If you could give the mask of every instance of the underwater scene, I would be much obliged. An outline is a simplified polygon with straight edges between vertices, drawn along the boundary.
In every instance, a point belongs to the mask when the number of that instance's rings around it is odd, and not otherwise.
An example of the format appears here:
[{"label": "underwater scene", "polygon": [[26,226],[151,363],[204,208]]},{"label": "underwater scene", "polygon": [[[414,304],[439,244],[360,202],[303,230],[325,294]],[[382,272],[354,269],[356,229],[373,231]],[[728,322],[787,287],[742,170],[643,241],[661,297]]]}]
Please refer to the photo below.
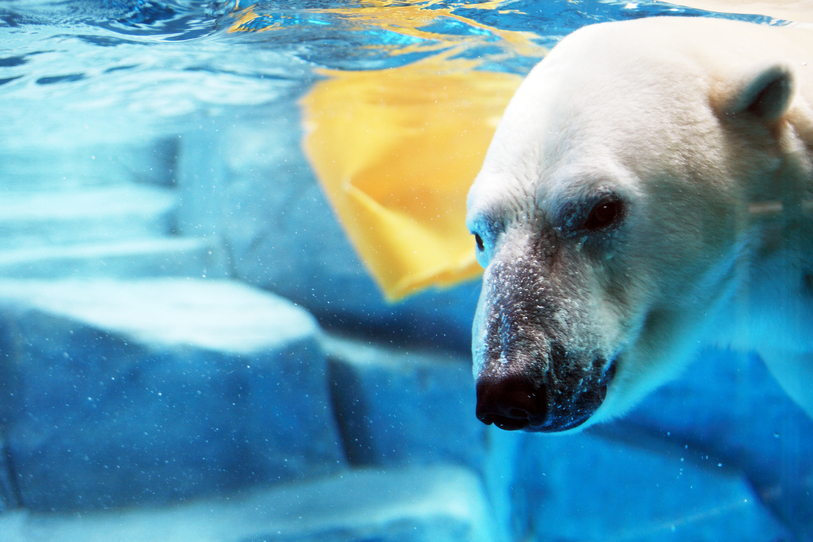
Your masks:
[{"label": "underwater scene", "polygon": [[[472,356],[472,329],[487,265],[485,298],[513,299],[519,292],[494,294],[502,279],[489,260],[496,227],[467,216],[467,197],[509,101],[531,69],[565,37],[588,24],[677,16],[731,20],[813,33],[813,8],[799,2],[547,0],[3,0],[0,8],[0,542],[150,542],[546,542],[673,541],[813,542],[813,421],[803,400],[813,383],[792,370],[780,383],[753,348],[698,343],[688,365],[618,415],[579,427],[623,370],[597,353],[599,391],[559,427],[526,432],[526,407],[489,411]],[[593,258],[623,218],[636,216],[614,193],[603,197],[584,220],[574,258]],[[741,110],[768,119],[791,87],[789,71],[772,67]],[[526,330],[504,322],[476,324],[502,336]],[[748,211],[761,217],[784,211],[772,203]],[[813,293],[813,275],[804,269],[802,297]],[[490,346],[480,346],[475,325],[475,357],[491,355]],[[799,207],[809,214],[813,193]]]}]

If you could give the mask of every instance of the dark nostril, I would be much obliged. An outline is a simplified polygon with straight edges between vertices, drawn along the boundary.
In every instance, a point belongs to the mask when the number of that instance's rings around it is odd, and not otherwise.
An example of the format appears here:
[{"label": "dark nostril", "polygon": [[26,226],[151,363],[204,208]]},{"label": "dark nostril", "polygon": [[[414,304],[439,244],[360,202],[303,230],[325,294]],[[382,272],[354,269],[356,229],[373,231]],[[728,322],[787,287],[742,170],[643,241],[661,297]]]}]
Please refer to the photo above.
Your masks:
[{"label": "dark nostril", "polygon": [[508,415],[509,417],[519,419],[530,419],[530,414],[526,411],[519,408],[513,407],[509,410]]},{"label": "dark nostril", "polygon": [[533,384],[526,379],[514,376],[505,377],[480,377],[477,384],[477,399],[476,416],[485,424],[493,424],[505,430],[515,430],[524,429],[531,425],[537,426],[543,424],[547,415],[547,400],[544,388]]},{"label": "dark nostril", "polygon": [[493,419],[493,424],[501,429],[509,431],[520,430],[527,428],[529,425],[529,420],[526,418],[517,419],[508,417],[494,416]]}]

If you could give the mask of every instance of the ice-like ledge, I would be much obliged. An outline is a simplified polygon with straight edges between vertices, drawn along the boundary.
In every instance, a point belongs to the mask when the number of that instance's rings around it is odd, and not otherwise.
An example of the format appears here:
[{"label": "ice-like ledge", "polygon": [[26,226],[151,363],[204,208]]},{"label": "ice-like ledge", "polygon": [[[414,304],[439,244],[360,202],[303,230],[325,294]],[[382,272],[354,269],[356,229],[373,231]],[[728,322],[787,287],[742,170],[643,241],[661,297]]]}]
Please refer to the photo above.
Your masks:
[{"label": "ice-like ledge", "polygon": [[140,280],[66,280],[52,281],[0,280],[0,300],[78,320],[88,325],[147,344],[171,346],[193,346],[206,349],[245,354],[273,348],[314,335],[319,330],[316,321],[307,311],[282,298],[235,281],[180,278],[160,278]]}]

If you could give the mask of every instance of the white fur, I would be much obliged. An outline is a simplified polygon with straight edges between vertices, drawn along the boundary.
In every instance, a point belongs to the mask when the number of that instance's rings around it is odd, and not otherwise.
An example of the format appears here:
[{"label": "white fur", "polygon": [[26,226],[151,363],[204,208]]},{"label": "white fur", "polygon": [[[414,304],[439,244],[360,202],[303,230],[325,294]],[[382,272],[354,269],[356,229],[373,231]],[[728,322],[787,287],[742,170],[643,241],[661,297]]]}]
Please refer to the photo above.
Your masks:
[{"label": "white fur", "polygon": [[[508,106],[469,197],[468,226],[485,242],[480,261],[488,269],[475,323],[473,352],[475,376],[482,368],[487,315],[500,284],[490,284],[489,266],[526,246],[528,235],[542,240],[551,273],[567,273],[576,286],[556,294],[560,321],[551,325],[567,334],[574,348],[616,356],[617,371],[602,405],[584,426],[622,414],[653,389],[677,375],[699,346],[711,342],[757,351],[789,394],[813,415],[813,145],[813,34],[806,31],[711,19],[655,18],[585,27],[564,39],[528,76]],[[569,213],[597,190],[611,191],[624,199],[626,214],[618,230],[604,235],[611,239],[594,242],[590,234],[573,230]],[[581,308],[570,310],[562,300],[575,292]],[[780,81],[761,94],[767,81]]]}]

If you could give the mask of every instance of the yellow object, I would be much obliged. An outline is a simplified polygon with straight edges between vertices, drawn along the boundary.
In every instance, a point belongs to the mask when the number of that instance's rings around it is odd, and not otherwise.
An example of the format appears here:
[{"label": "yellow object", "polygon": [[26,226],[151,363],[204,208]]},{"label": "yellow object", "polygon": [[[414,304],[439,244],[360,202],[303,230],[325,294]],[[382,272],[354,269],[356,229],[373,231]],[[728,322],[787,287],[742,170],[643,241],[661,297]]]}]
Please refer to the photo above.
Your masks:
[{"label": "yellow object", "polygon": [[477,276],[481,271],[475,260],[474,242],[465,226],[467,190],[479,170],[498,121],[522,78],[517,75],[475,70],[475,61],[436,56],[404,67],[367,72],[324,72],[329,78],[316,84],[301,102],[307,132],[302,146],[349,237],[389,300],[395,300],[425,287],[450,285]]},{"label": "yellow object", "polygon": [[[475,260],[474,242],[465,227],[465,202],[468,189],[481,166],[496,125],[522,78],[516,75],[477,70],[484,65],[519,56],[540,57],[545,53],[533,34],[490,27],[454,13],[457,7],[441,0],[349,0],[343,8],[312,8],[299,11],[296,16],[269,8],[267,4],[235,5],[231,15],[235,21],[227,32],[291,31],[318,20],[327,21],[351,32],[400,35],[409,39],[375,41],[365,46],[387,56],[434,55],[412,64],[394,69],[352,72],[322,70],[327,79],[316,84],[301,102],[307,134],[302,145],[349,238],[388,299],[392,301],[429,286],[448,286],[476,276],[481,272]],[[487,0],[478,4],[466,4],[465,8],[502,11],[503,0]],[[451,21],[451,28],[468,28],[470,32],[442,32]],[[478,60],[463,59],[468,54]]]}]

